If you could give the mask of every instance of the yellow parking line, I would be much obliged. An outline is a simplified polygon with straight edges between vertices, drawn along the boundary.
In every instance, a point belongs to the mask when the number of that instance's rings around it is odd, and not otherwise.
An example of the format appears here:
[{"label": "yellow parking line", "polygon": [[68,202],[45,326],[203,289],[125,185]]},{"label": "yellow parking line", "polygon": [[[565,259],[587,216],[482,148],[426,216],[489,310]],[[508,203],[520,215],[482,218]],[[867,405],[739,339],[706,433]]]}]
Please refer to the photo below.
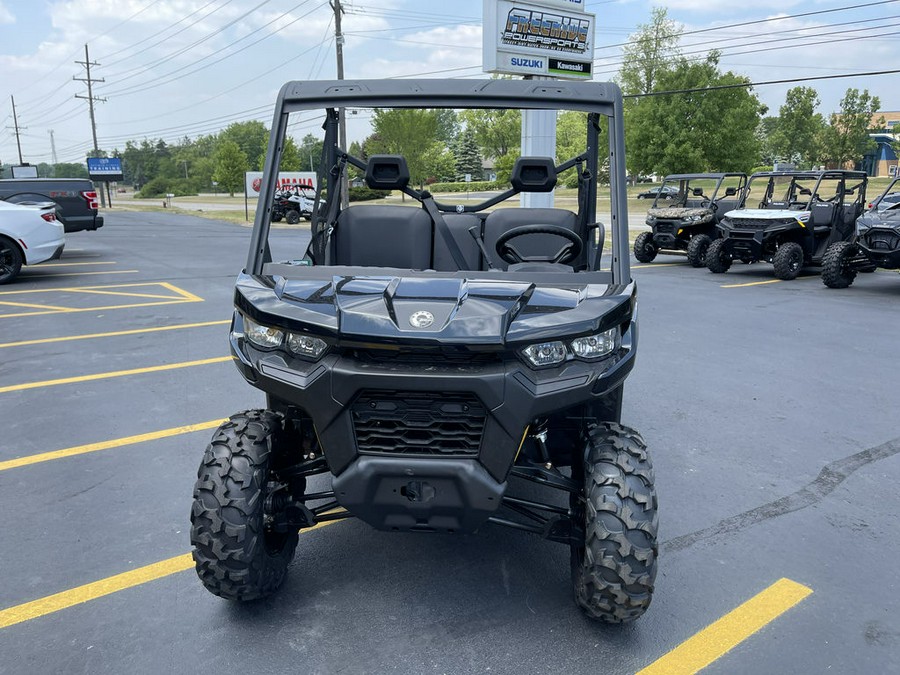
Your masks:
[{"label": "yellow parking line", "polygon": [[649,264],[632,266],[631,269],[649,269],[666,267],[675,266],[683,266],[687,265],[686,261],[681,263],[669,263]]},{"label": "yellow parking line", "polygon": [[[127,330],[103,333],[99,333],[39,339],[21,341],[5,343],[0,343],[0,348],[14,347],[88,339],[121,336],[164,331],[186,329],[203,327],[225,325],[229,324],[231,320],[218,320],[205,322],[164,326],[149,328]],[[5,304],[0,301],[0,305]]]},{"label": "yellow parking line", "polygon": [[12,392],[59,385],[76,383],[134,375],[172,370],[190,367],[224,362],[232,360],[232,356],[227,356],[150,367],[101,373],[51,380],[40,381],[0,387],[0,393]]},{"label": "yellow parking line", "polygon": [[[162,286],[172,291],[181,298],[190,299],[196,299],[196,296],[167,282],[134,282],[130,283],[90,286],[72,286],[23,290],[0,291],[0,296],[56,292],[69,292],[106,291],[110,289],[115,289],[145,287],[153,287]],[[136,297],[143,297],[137,292]]]},{"label": "yellow parking line", "polygon": [[[65,313],[70,313],[89,312],[146,307],[154,307],[172,304],[182,304],[194,301],[191,300],[178,298],[165,301],[103,306],[95,306],[80,308],[74,308],[64,309]],[[59,310],[49,310],[45,311],[25,312],[10,314],[0,314],[0,319],[28,316],[37,316],[58,313],[63,313]]]},{"label": "yellow parking line", "polygon": [[812,593],[812,589],[790,580],[783,578],[727,614],[671,651],[636,675],[679,675],[696,673],[719,658]]},{"label": "yellow parking line", "polygon": [[6,306],[50,310],[61,312],[65,312],[70,311],[71,308],[48,305],[15,302],[9,301],[0,301],[0,306]]},{"label": "yellow parking line", "polygon": [[[137,283],[94,286],[59,287],[55,288],[22,290],[18,291],[0,291],[0,296],[19,295],[39,293],[71,293],[109,295],[142,298],[157,299],[161,302],[139,303],[135,304],[52,309],[32,312],[23,312],[12,314],[0,314],[0,319],[28,316],[36,316],[61,312],[88,312],[132,308],[191,302],[203,302],[203,299],[196,295],[167,282],[137,282]],[[139,287],[162,287],[175,295],[164,295],[155,293],[123,292],[122,289]],[[0,301],[0,304],[19,304],[10,302]]]},{"label": "yellow parking line", "polygon": [[755,286],[769,284],[779,283],[783,280],[779,279],[771,279],[769,280],[761,281],[745,283],[737,284],[731,284],[721,285],[721,288],[737,288]]},{"label": "yellow parking line", "polygon": [[80,293],[87,294],[104,295],[126,297],[133,297],[153,299],[158,299],[171,300],[174,298],[170,295],[161,295],[145,293],[135,293],[117,292],[108,290],[86,289],[77,291]]},{"label": "yellow parking line", "polygon": [[23,278],[30,280],[30,279],[47,278],[53,278],[75,276],[82,276],[104,274],[115,274],[138,273],[140,270],[102,270],[104,271],[88,272],[70,272],[47,274],[32,274],[24,275]]},{"label": "yellow parking line", "polygon": [[141,443],[209,429],[217,427],[225,421],[225,418],[206,422],[167,429],[100,442],[72,447],[55,451],[40,453],[0,462],[0,472],[7,470],[58,459]]},{"label": "yellow parking line", "polygon": [[81,266],[110,265],[118,264],[113,261],[103,261],[101,262],[65,262],[43,263],[41,265],[42,267]]},{"label": "yellow parking line", "polygon": [[201,302],[203,301],[203,299],[185,290],[175,286],[168,282],[160,282],[160,285],[168,289],[190,301]]},{"label": "yellow parking line", "polygon": [[[192,568],[194,564],[191,554],[187,553],[97,581],[0,611],[0,629],[8,627],[44,616],[124,590],[166,577]],[[340,521],[325,521],[300,531],[301,535]]]}]

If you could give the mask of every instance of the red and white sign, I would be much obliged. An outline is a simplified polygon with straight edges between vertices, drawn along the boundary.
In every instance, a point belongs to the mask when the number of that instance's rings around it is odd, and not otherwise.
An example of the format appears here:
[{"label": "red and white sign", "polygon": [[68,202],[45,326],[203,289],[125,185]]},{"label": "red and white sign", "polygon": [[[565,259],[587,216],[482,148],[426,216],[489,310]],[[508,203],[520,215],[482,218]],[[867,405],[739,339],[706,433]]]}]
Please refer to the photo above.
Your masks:
[{"label": "red and white sign", "polygon": [[[279,172],[277,182],[277,188],[282,189],[300,185],[316,188],[316,172]],[[263,172],[245,172],[245,192],[248,197],[257,197],[260,191],[263,174]]]}]

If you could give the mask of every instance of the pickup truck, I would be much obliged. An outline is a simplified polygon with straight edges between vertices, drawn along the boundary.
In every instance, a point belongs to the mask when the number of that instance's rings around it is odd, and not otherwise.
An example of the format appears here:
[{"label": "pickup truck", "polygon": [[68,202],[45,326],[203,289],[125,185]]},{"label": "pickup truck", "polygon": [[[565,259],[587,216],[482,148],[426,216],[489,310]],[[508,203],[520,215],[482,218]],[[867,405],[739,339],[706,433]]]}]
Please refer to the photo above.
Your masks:
[{"label": "pickup truck", "polygon": [[56,204],[56,215],[58,220],[62,222],[66,233],[87,230],[95,230],[103,226],[104,218],[98,215],[98,194],[92,182],[87,179],[41,178],[0,179],[0,199],[12,203],[29,203],[52,202]]}]

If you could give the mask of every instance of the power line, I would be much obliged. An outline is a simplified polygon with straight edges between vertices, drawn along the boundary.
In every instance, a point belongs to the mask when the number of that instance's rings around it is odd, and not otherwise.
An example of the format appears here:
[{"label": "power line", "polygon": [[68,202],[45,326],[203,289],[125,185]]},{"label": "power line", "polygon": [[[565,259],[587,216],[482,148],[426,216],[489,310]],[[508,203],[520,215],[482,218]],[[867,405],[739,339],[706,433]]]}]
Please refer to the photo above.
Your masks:
[{"label": "power line", "polygon": [[723,90],[782,84],[790,84],[810,81],[840,79],[844,78],[876,76],[900,73],[900,68],[891,70],[860,72],[830,75],[815,76],[800,78],[792,78],[754,82],[735,83],[708,87],[692,88],[652,92],[640,94],[624,95],[623,98],[642,98]]},{"label": "power line", "polygon": [[[107,95],[129,95],[139,91],[143,91],[165,85],[178,80],[187,75],[194,74],[234,56],[248,49],[282,31],[313,13],[325,4],[324,2],[316,6],[305,14],[298,17],[292,21],[251,43],[222,57],[188,72],[169,79],[158,81],[152,84],[147,83],[127,86],[123,89],[107,92]],[[260,28],[196,61],[169,72],[159,77],[169,77],[177,74],[200,63],[205,60],[230,48],[278,20],[291,12],[289,11],[274,19]],[[290,11],[310,2],[311,0],[303,0]],[[131,76],[122,79],[130,79]]]},{"label": "power line", "polygon": [[[840,12],[869,7],[896,3],[900,0],[881,0],[873,2],[827,9],[790,15],[779,16],[724,25],[683,32],[678,36],[692,35],[747,26],[805,17],[836,12]],[[634,44],[638,40],[629,40],[623,43],[614,44],[610,45],[598,46],[597,49],[610,49],[618,47],[622,47]]]}]

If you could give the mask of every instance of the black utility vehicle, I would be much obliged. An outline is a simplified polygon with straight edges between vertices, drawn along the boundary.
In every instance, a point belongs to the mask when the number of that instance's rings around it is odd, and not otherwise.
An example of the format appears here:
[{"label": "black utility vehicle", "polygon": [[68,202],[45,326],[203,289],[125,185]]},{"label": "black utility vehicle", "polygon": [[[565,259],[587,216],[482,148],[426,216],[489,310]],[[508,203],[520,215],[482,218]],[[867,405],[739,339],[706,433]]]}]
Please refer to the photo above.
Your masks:
[{"label": "black utility vehicle", "polygon": [[[591,617],[613,623],[640,617],[650,603],[657,566],[657,500],[648,453],[638,432],[620,424],[624,382],[633,367],[637,343],[636,288],[629,269],[621,94],[616,85],[581,82],[421,80],[290,82],[278,98],[247,266],[237,279],[230,348],[245,380],[266,393],[268,408],[234,414],[214,435],[202,461],[194,491],[191,536],[198,575],[210,592],[232,600],[254,600],[278,590],[298,543],[298,529],[354,515],[379,530],[439,533],[471,532],[493,522],[569,545],[576,603]],[[584,151],[557,164],[551,157],[520,157],[511,173],[511,189],[478,204],[437,202],[429,193],[412,188],[405,158],[391,154],[357,158],[338,145],[339,109],[412,108],[428,115],[441,108],[572,110],[585,114]],[[300,232],[270,231],[270,212],[289,116],[324,108],[325,134],[317,200],[309,242]],[[559,173],[571,169],[579,176],[577,212],[553,208],[490,208],[523,192],[552,192]],[[340,205],[348,168],[359,168],[370,188],[402,191],[411,205]],[[599,156],[610,158],[611,248],[602,258],[605,227],[596,221]],[[546,500],[516,491],[536,484]]]},{"label": "black utility vehicle", "polygon": [[723,214],[742,206],[747,184],[747,175],[742,173],[710,173],[706,174],[676,174],[665,177],[662,188],[669,188],[674,197],[657,197],[647,214],[646,223],[653,231],[640,233],[634,243],[633,252],[638,262],[651,263],[659,252],[686,252],[689,263],[694,267],[704,267],[707,250],[712,240],[718,237],[717,223]]},{"label": "black utility vehicle", "polygon": [[865,172],[837,170],[821,171],[763,172],[751,175],[744,208],[727,213],[717,225],[722,237],[710,243],[705,263],[712,273],[725,273],[736,259],[749,264],[763,260],[773,264],[775,276],[784,280],[794,279],[805,265],[821,265],[828,247],[836,242],[850,240],[854,232],[854,224],[864,209],[867,178]]},{"label": "black utility vehicle", "polygon": [[857,220],[855,237],[849,241],[835,242],[828,247],[823,261],[822,278],[824,285],[833,288],[847,288],[852,284],[858,272],[873,272],[876,268],[893,269],[900,269],[900,200],[893,199],[895,195],[900,195],[900,178],[896,178],[875,201],[872,208]]}]

